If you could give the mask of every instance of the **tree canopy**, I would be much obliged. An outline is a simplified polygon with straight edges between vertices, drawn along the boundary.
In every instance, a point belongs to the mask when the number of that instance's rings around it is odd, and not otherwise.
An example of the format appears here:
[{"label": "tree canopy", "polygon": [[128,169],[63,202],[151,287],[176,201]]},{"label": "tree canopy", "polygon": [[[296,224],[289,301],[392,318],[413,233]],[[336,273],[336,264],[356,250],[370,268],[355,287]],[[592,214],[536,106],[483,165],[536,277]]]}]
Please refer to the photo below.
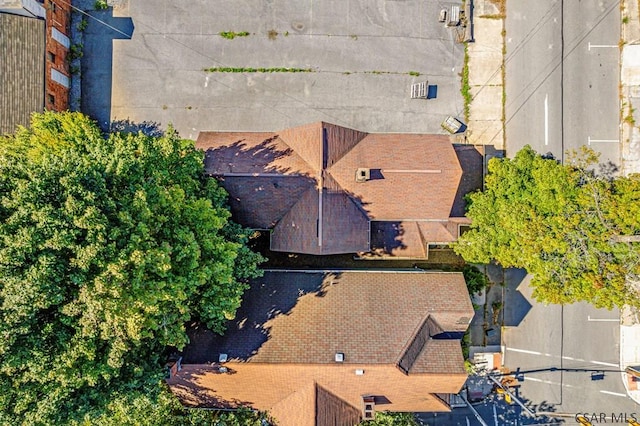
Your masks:
[{"label": "tree canopy", "polygon": [[568,164],[563,165],[554,159],[540,156],[527,146],[512,159],[493,159],[489,161],[484,191],[468,194],[469,207],[467,215],[472,221],[471,229],[460,237],[453,249],[466,260],[475,263],[497,262],[503,266],[524,268],[533,275],[534,297],[543,302],[560,304],[587,301],[598,307],[610,308],[627,304],[639,305],[638,289],[630,284],[637,281],[640,274],[640,243],[620,237],[640,235],[640,175],[625,177],[596,172],[598,157],[592,150],[585,149],[570,156]]},{"label": "tree canopy", "polygon": [[[30,129],[21,128],[13,135],[0,137],[0,357],[0,424],[62,424],[100,419],[107,425],[109,415],[118,413],[124,400],[129,407],[163,404],[158,398],[172,398],[161,386],[163,358],[167,347],[181,349],[187,342],[184,323],[197,320],[222,333],[226,319],[234,318],[248,279],[259,275],[257,265],[263,258],[247,249],[248,232],[230,221],[225,191],[203,174],[203,154],[195,149],[192,141],[183,140],[171,129],[160,138],[122,132],[103,135],[93,121],[79,113],[47,113],[34,115]],[[153,424],[149,412],[146,424]]]}]

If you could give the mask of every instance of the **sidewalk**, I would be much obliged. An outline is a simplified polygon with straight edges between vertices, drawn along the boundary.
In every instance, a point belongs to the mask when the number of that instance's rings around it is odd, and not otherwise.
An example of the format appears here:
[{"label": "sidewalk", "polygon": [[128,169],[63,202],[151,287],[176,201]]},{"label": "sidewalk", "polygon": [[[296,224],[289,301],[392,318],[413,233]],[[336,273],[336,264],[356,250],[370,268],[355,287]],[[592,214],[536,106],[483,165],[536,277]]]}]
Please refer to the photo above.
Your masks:
[{"label": "sidewalk", "polygon": [[[621,72],[620,79],[621,113],[622,117],[621,128],[622,153],[621,164],[622,174],[627,175],[640,172],[640,114],[637,110],[640,106],[640,22],[638,6],[638,0],[624,0],[621,2],[622,14],[621,41],[623,42],[621,50]],[[620,366],[622,370],[630,366],[640,366],[640,311],[625,306],[621,311],[620,342]],[[640,404],[640,382],[634,380],[633,376],[622,372],[622,379],[628,394],[635,402]]]},{"label": "sidewalk", "polygon": [[469,107],[467,138],[468,142],[475,145],[491,145],[500,150],[505,149],[503,125],[504,92],[503,81],[503,50],[504,42],[503,38],[504,18],[496,4],[488,0],[474,0],[473,5],[473,28],[474,40],[467,45],[468,62],[468,82],[472,101]]},{"label": "sidewalk", "polygon": [[[470,344],[473,349],[470,351],[484,352],[477,348],[488,347],[492,353],[494,348],[498,348],[498,353],[501,343],[501,329],[503,325],[503,302],[504,280],[503,272],[501,267],[493,264],[485,266],[483,271],[489,279],[490,283],[488,287],[480,294],[472,295],[472,301],[474,305],[475,314],[469,328],[470,336]],[[469,357],[474,358],[471,352]]]}]

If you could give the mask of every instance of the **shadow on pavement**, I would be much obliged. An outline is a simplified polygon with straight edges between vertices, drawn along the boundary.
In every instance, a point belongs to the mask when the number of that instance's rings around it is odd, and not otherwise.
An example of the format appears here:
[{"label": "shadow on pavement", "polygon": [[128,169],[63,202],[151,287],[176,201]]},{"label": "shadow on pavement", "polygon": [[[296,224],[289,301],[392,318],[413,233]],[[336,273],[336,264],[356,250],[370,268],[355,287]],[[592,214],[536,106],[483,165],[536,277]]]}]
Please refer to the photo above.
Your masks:
[{"label": "shadow on pavement", "polygon": [[88,24],[84,34],[83,53],[81,64],[82,81],[81,86],[82,97],[81,102],[81,111],[96,120],[103,131],[109,130],[110,125],[112,85],[113,41],[119,39],[131,39],[134,31],[134,26],[131,18],[113,17],[113,8],[108,10],[87,12],[93,19],[88,19]]},{"label": "shadow on pavement", "polygon": [[504,298],[503,325],[514,327],[518,326],[526,316],[533,306],[530,303],[518,289],[518,288],[523,281],[527,274],[524,269],[516,269],[512,268],[504,271],[504,283],[505,287]]},{"label": "shadow on pavement", "polygon": [[[549,425],[562,424],[573,419],[553,417],[553,413],[557,411],[554,405],[543,401],[539,404],[534,404],[530,401],[518,395],[516,388],[515,392],[518,398],[527,408],[536,413],[544,413],[533,417],[525,414],[523,409],[513,402],[510,404],[506,402],[503,396],[495,393],[488,394],[481,402],[472,403],[473,408],[484,422],[487,425]],[[450,413],[417,413],[416,417],[419,424],[433,426],[482,426],[475,413],[468,407],[453,408]]]},{"label": "shadow on pavement", "polygon": [[143,121],[138,123],[127,119],[119,119],[111,122],[109,128],[110,132],[132,133],[136,133],[140,132],[149,137],[160,137],[164,135],[164,131],[160,127],[160,123],[152,121]]}]

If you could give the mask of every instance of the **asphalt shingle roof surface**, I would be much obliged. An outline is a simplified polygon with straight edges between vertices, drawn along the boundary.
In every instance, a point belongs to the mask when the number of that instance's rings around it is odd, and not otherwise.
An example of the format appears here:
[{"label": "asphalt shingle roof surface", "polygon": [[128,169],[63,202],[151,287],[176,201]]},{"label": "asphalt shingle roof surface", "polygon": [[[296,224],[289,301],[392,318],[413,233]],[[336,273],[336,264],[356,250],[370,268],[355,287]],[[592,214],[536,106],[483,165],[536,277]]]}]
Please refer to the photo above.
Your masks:
[{"label": "asphalt shingle roof surface", "polygon": [[[204,132],[198,137],[197,146],[205,151],[205,165],[207,172],[221,179],[231,198],[231,207],[237,221],[248,227],[274,229],[271,238],[271,250],[323,255],[330,254],[364,252],[372,249],[369,221],[405,222],[404,235],[385,235],[384,240],[399,239],[399,246],[420,245],[404,253],[424,257],[426,242],[452,241],[456,238],[439,231],[420,235],[418,227],[409,222],[424,221],[438,221],[444,229],[460,195],[459,186],[463,172],[456,151],[447,136],[418,134],[370,134],[322,122],[272,133]],[[356,171],[360,168],[370,169],[371,176],[366,182],[355,182]],[[387,233],[395,228],[386,226]]]},{"label": "asphalt shingle roof surface", "polygon": [[[397,363],[429,316],[445,331],[465,331],[473,312],[464,279],[460,273],[376,272],[342,272],[320,273],[286,272],[266,272],[264,276],[253,281],[234,320],[229,322],[227,331],[223,337],[207,331],[195,331],[191,339],[207,349],[196,354],[188,346],[185,352],[185,363],[201,363],[217,361],[219,352],[228,354],[230,361],[284,364],[335,364],[334,356],[337,352],[344,353],[345,363],[386,364]],[[449,357],[460,364],[454,372],[438,369],[440,373],[459,373],[462,367],[460,343],[457,339],[454,345],[438,345],[438,356]],[[448,367],[438,360],[436,366]]]}]

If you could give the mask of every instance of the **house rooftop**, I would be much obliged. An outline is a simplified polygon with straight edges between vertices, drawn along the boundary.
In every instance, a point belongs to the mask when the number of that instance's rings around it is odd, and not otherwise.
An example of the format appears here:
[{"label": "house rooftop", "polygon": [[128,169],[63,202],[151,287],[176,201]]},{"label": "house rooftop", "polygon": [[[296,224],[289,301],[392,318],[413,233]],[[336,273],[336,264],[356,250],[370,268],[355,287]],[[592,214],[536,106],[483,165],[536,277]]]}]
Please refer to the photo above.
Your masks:
[{"label": "house rooftop", "polygon": [[[456,203],[463,173],[457,152],[446,135],[406,134],[371,134],[321,122],[276,132],[200,132],[196,146],[205,151],[205,168],[208,173],[219,178],[229,193],[232,210],[237,221],[251,228],[272,229],[271,250],[313,254],[330,254],[364,252],[371,250],[370,221],[407,222],[433,221],[446,226]],[[407,225],[407,229],[417,231],[417,226]]]},{"label": "house rooftop", "polygon": [[[465,332],[473,313],[464,279],[461,273],[375,272],[342,272],[320,273],[288,272],[266,272],[264,277],[255,280],[245,294],[235,320],[229,322],[225,336],[219,336],[207,331],[195,331],[191,338],[201,347],[206,340],[206,352],[194,353],[187,346],[184,356],[186,363],[203,363],[217,361],[218,353],[227,354],[230,361],[291,364],[334,364],[336,353],[344,354],[344,363],[397,364],[414,336],[427,320],[438,325],[439,329],[451,332]],[[459,343],[449,355],[460,362],[455,369],[440,372],[464,372]],[[430,362],[440,365],[440,359],[431,359]]]},{"label": "house rooftop", "polygon": [[378,410],[403,411],[446,411],[450,409],[437,394],[457,393],[467,378],[459,340],[472,318],[473,310],[462,274],[387,271],[287,272],[271,271],[253,281],[234,320],[229,321],[227,331],[222,337],[200,327],[189,330],[190,344],[184,349],[182,370],[169,380],[170,387],[186,405],[206,407],[231,408],[246,406],[269,411],[281,425],[301,425],[324,424],[322,418],[340,418],[348,424],[356,424],[362,417],[363,395],[371,395]]}]

